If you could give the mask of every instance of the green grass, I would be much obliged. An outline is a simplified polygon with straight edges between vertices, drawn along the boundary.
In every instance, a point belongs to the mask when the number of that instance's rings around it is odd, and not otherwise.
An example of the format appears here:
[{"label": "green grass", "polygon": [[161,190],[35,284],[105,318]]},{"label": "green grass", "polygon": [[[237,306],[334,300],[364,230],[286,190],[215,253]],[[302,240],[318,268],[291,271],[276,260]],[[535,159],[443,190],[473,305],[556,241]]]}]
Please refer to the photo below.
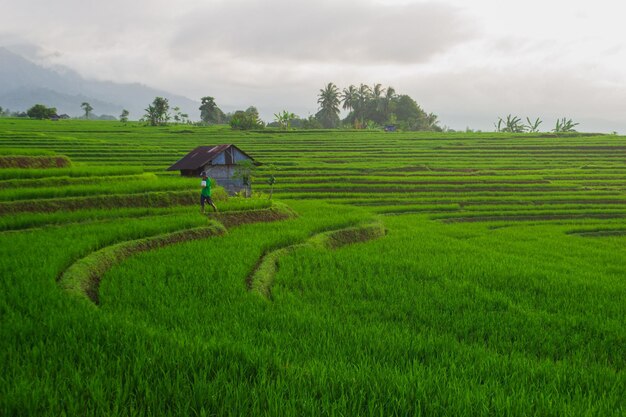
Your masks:
[{"label": "green grass", "polygon": [[[68,155],[72,168],[2,168],[0,176],[0,415],[171,416],[251,415],[468,416],[626,416],[626,159],[626,137],[579,135],[385,133],[376,131],[234,132],[225,127],[172,126],[153,128],[134,123],[0,119],[0,155],[44,156]],[[233,142],[263,163],[254,179],[255,199],[221,197],[217,203],[223,215],[200,216],[197,182],[164,170],[195,146]],[[98,306],[67,293],[64,274],[77,272],[83,278],[95,275],[99,281]],[[226,234],[160,247],[159,240],[207,229],[214,221],[226,224]],[[269,223],[244,224],[260,220],[253,210],[285,212],[291,208],[298,216]],[[247,281],[257,270],[266,275],[272,298],[258,296]],[[386,234],[370,241],[355,225],[371,225]],[[274,203],[268,199],[270,166],[275,165]]]},{"label": "green grass", "polygon": [[30,169],[0,169],[0,179],[10,180],[13,179],[40,179],[48,177],[62,177],[66,176],[75,177],[103,176],[118,175],[130,175],[139,174],[143,172],[142,168],[138,166],[116,167],[92,167],[78,166],[80,167],[68,168]]},{"label": "green grass", "polygon": [[48,150],[28,148],[12,148],[4,147],[0,149],[0,156],[47,156],[54,155],[54,152]]}]

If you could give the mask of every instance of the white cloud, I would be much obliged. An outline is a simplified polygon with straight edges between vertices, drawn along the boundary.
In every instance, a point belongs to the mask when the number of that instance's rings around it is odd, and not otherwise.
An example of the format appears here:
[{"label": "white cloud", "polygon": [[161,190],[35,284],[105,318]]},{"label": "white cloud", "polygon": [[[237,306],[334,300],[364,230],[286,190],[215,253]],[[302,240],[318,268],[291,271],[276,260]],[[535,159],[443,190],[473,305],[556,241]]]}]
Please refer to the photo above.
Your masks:
[{"label": "white cloud", "polygon": [[364,1],[339,2],[326,0],[301,2],[290,0],[273,0],[271,4],[246,0],[233,0],[181,17],[180,29],[172,43],[173,56],[183,58],[193,54],[214,53],[236,60],[282,61],[286,65],[295,62],[336,62],[366,65],[381,62],[405,63],[410,62],[425,62],[436,54],[476,35],[471,23],[464,19],[457,9],[446,5],[431,3],[419,3],[404,5],[382,5]]}]

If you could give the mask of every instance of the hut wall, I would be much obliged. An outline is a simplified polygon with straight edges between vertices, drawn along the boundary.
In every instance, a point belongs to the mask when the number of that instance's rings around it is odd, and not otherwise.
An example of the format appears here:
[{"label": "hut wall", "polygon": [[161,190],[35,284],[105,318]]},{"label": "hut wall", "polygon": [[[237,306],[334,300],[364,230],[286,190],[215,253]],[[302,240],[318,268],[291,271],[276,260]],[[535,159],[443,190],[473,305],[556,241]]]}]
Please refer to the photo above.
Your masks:
[{"label": "hut wall", "polygon": [[203,167],[203,171],[205,171],[209,177],[216,179],[232,179],[235,172],[235,166],[231,165],[207,165]]},{"label": "hut wall", "polygon": [[244,185],[242,179],[215,179],[217,184],[225,189],[229,195],[234,195],[243,191],[249,196],[251,193],[251,187]]},{"label": "hut wall", "polygon": [[224,165],[225,163],[225,156],[224,152],[222,152],[213,159],[212,162],[213,165]]},{"label": "hut wall", "polygon": [[222,165],[226,164],[226,152],[232,152],[232,157],[234,165],[239,161],[251,159],[245,155],[234,147],[231,148],[221,153],[215,157],[212,161],[212,165]]},{"label": "hut wall", "polygon": [[237,149],[236,148],[232,148],[234,160],[235,164],[236,163],[243,160],[246,160],[251,159],[245,155]]},{"label": "hut wall", "polygon": [[233,178],[236,168],[234,165],[206,165],[203,169],[209,177],[214,179],[217,184],[225,189],[230,196],[242,191],[246,191],[249,195],[251,192],[251,187],[243,185],[243,179],[239,178]]}]

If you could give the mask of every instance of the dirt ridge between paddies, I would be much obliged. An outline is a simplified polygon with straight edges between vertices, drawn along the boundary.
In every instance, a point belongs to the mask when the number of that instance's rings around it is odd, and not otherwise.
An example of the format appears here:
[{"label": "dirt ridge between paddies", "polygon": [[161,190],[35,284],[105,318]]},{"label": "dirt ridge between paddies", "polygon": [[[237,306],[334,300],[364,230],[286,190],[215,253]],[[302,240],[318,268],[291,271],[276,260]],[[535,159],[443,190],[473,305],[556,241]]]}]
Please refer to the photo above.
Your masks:
[{"label": "dirt ridge between paddies", "polygon": [[5,202],[0,202],[0,214],[4,214],[26,212],[39,212],[74,211],[89,208],[146,207],[167,207],[177,205],[184,206],[197,204],[197,193],[192,191],[164,191],[160,192],[153,192],[128,194],[99,195],[84,197],[73,197],[11,201]]},{"label": "dirt ridge between paddies", "polygon": [[602,229],[580,230],[572,230],[565,233],[569,235],[574,235],[582,237],[615,237],[626,236],[626,228],[617,228],[613,229],[603,228]]},{"label": "dirt ridge between paddies", "polygon": [[480,215],[468,217],[445,217],[434,219],[446,223],[464,223],[483,222],[506,221],[541,221],[564,220],[597,219],[615,219],[626,218],[626,214],[620,213],[571,213],[569,214],[546,214],[510,215],[491,215],[493,216]]},{"label": "dirt ridge between paddies", "polygon": [[328,231],[314,235],[304,242],[277,249],[262,256],[253,270],[246,279],[246,284],[249,290],[260,294],[268,299],[272,300],[271,289],[274,277],[278,271],[280,259],[285,256],[294,251],[301,248],[336,249],[348,245],[363,242],[380,238],[386,235],[386,229],[380,222],[365,224],[334,230]]},{"label": "dirt ridge between paddies", "polygon": [[2,155],[0,158],[0,168],[21,168],[25,169],[30,168],[66,168],[71,166],[71,160],[65,155],[44,156],[10,155]]},{"label": "dirt ridge between paddies", "polygon": [[284,204],[273,201],[271,207],[263,209],[253,210],[245,210],[211,213],[209,214],[209,218],[214,219],[221,223],[225,228],[230,228],[245,224],[261,222],[269,222],[282,220],[298,216],[291,208]]},{"label": "dirt ridge between paddies", "polygon": [[[227,231],[226,226],[216,220],[210,220],[211,225],[195,228],[182,230],[150,237],[122,242],[105,247],[86,256],[75,262],[63,272],[59,279],[59,286],[64,290],[78,297],[91,300],[94,304],[99,305],[99,286],[102,276],[113,266],[138,253],[147,251],[178,243],[224,235]],[[267,209],[243,211],[222,214],[221,218],[232,227],[244,224],[258,222],[269,222],[287,219],[295,216],[294,212],[286,206],[275,202],[275,206]]]}]

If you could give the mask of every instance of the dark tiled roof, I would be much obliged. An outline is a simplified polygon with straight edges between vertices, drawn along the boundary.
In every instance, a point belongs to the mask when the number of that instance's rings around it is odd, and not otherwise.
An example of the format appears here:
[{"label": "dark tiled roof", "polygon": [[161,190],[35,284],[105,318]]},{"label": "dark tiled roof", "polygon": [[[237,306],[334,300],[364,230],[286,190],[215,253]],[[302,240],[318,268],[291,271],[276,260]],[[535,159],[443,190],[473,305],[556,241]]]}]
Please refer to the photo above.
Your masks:
[{"label": "dark tiled roof", "polygon": [[235,148],[248,157],[253,160],[250,156],[234,145],[230,144],[220,144],[222,145],[208,146],[199,146],[193,150],[173,165],[168,168],[167,171],[178,170],[193,170],[204,166],[207,164],[227,149],[231,147]]}]

